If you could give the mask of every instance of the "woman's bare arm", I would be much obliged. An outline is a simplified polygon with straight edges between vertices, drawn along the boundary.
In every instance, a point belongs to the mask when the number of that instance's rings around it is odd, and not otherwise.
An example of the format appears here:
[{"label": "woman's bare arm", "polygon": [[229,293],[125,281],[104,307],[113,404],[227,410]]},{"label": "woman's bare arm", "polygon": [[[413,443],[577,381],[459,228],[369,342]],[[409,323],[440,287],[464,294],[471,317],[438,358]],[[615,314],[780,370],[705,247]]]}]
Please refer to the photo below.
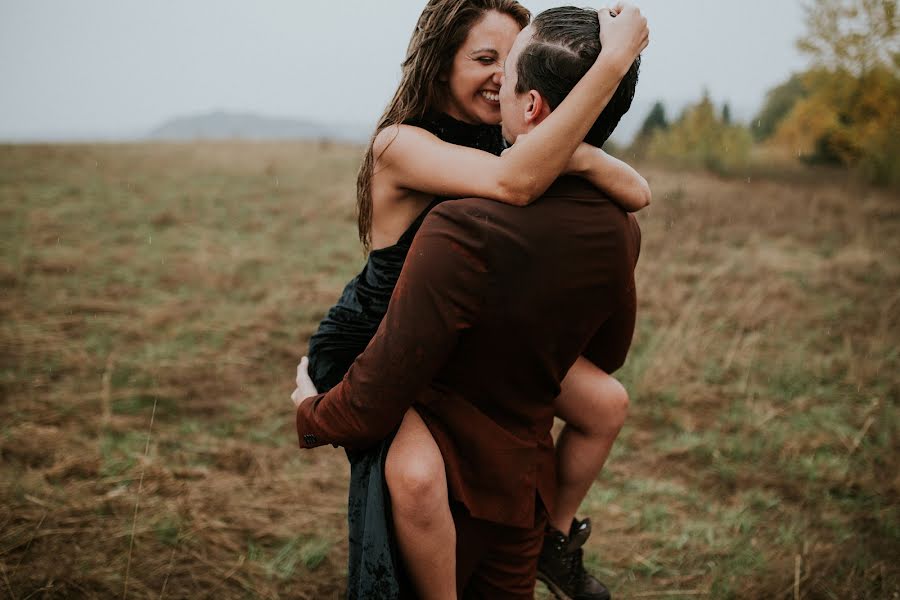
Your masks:
[{"label": "woman's bare arm", "polygon": [[428,132],[413,126],[401,125],[385,129],[375,138],[376,174],[392,187],[399,189],[409,189],[440,196],[479,196],[523,206],[540,196],[567,166],[572,155],[610,99],[633,62],[649,41],[646,20],[635,7],[627,7],[614,19],[607,14],[601,14],[602,50],[594,64],[563,102],[523,139],[501,157],[444,142]]},{"label": "woman's bare arm", "polygon": [[628,212],[636,212],[649,205],[651,200],[651,191],[646,179],[628,164],[589,144],[582,143],[573,155],[566,173],[584,177]]}]

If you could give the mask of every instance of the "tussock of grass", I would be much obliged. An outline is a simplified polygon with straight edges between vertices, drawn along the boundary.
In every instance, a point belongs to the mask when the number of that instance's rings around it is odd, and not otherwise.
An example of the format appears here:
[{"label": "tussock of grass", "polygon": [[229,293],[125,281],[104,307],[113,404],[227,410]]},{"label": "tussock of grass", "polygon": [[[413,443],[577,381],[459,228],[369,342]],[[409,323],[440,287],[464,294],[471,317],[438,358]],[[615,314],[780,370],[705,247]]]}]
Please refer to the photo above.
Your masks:
[{"label": "tussock of grass", "polygon": [[[286,143],[208,143],[180,145],[30,146],[0,147],[0,571],[0,587],[13,596],[121,597],[127,568],[129,597],[331,598],[342,594],[346,551],[346,462],[340,451],[297,452],[289,398],[295,365],[319,319],[363,261],[355,236],[353,183],[360,151],[342,146]],[[640,312],[634,347],[621,376],[632,396],[631,415],[607,467],[582,507],[596,530],[586,549],[589,567],[608,582],[617,597],[793,598],[798,581],[803,598],[871,598],[897,595],[900,579],[895,558],[900,536],[897,417],[900,376],[900,205],[892,195],[836,180],[727,179],[648,168],[655,204],[640,215],[644,242],[638,273]],[[149,446],[146,432],[154,404],[157,410]]]}]

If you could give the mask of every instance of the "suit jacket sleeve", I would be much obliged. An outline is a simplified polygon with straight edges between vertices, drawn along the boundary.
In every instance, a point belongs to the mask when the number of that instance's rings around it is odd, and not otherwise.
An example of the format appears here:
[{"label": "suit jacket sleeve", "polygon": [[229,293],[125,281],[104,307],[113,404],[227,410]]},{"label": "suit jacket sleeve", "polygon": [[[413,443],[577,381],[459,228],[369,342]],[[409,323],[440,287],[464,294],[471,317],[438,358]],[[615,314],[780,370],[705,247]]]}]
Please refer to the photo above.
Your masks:
[{"label": "suit jacket sleeve", "polygon": [[626,275],[621,286],[616,286],[619,295],[608,317],[595,333],[584,352],[585,357],[608,374],[612,374],[621,367],[624,363],[632,341],[636,320],[636,308],[637,304],[634,272],[640,252],[641,234],[637,221],[633,215],[629,214],[625,234],[625,245],[627,265],[624,265]]},{"label": "suit jacket sleeve", "polygon": [[417,233],[392,296],[386,316],[365,351],[355,361],[341,383],[327,393],[306,400],[297,410],[296,423],[300,446],[306,448],[330,443],[353,449],[368,447],[385,438],[399,425],[407,409],[430,383],[456,345],[459,333],[473,325],[483,305],[487,274],[480,221],[467,200],[442,203],[430,213]]}]

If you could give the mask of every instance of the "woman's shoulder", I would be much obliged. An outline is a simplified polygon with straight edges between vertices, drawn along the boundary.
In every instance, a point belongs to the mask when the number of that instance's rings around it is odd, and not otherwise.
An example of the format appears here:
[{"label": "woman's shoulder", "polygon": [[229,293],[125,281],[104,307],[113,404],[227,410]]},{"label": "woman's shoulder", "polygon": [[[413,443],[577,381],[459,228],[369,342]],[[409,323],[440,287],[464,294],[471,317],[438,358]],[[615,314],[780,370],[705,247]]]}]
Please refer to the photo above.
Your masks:
[{"label": "woman's shoulder", "polygon": [[391,150],[419,152],[426,149],[428,145],[443,143],[473,148],[499,155],[506,147],[499,125],[465,123],[447,115],[440,114],[419,118],[409,119],[401,123],[388,126],[377,133],[373,145],[376,158]]},{"label": "woman's shoulder", "polygon": [[443,113],[428,115],[421,119],[408,122],[408,124],[417,126],[431,133],[436,137],[443,141],[451,144],[469,147],[499,155],[505,147],[500,125],[483,123],[478,124],[465,122]]},{"label": "woman's shoulder", "polygon": [[415,125],[407,123],[389,125],[377,133],[373,141],[373,152],[376,160],[387,158],[386,154],[390,150],[394,154],[405,151],[412,150],[424,143],[440,141],[434,134],[427,130]]}]

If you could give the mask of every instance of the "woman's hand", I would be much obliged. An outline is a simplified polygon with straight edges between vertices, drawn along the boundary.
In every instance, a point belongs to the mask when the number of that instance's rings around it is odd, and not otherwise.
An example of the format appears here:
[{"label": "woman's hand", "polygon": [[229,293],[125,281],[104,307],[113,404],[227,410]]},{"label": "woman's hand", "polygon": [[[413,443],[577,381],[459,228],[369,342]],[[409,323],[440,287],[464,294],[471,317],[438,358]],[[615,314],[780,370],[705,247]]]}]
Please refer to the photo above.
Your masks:
[{"label": "woman's hand", "polygon": [[[523,133],[518,134],[517,138],[516,143],[523,140],[528,136],[527,132]],[[501,152],[501,157],[505,155],[511,151],[513,147],[514,143],[513,145],[510,145],[505,149]]]},{"label": "woman's hand", "polygon": [[646,19],[638,8],[632,5],[619,2],[612,8],[601,8],[598,12],[600,27],[601,54],[614,53],[625,67],[626,71],[640,54],[649,45],[649,28]]},{"label": "woman's hand", "polygon": [[571,158],[567,167],[567,174],[579,176],[591,183],[627,212],[639,211],[651,203],[651,191],[646,179],[626,163],[589,144],[581,143]]},{"label": "woman's hand", "polygon": [[298,407],[308,398],[318,395],[316,388],[308,374],[308,358],[304,356],[297,368],[296,383],[297,387],[291,395],[291,398],[295,406]]}]

